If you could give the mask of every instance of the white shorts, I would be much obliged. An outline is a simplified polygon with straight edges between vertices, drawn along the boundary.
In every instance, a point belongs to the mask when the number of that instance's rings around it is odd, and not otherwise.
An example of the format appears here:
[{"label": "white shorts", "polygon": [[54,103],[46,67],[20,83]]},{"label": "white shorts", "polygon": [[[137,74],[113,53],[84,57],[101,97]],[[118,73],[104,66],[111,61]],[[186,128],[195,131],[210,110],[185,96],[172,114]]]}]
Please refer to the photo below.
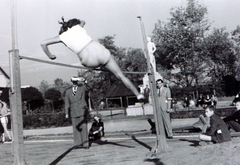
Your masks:
[{"label": "white shorts", "polygon": [[8,121],[7,117],[1,117],[1,123],[3,124],[7,124],[8,122]]}]

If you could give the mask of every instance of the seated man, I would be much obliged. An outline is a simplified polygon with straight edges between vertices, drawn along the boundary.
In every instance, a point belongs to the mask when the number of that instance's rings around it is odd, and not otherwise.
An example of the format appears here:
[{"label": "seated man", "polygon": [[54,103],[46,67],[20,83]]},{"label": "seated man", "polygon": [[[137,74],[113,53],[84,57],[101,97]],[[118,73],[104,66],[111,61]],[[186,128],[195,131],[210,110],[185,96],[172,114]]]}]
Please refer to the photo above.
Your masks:
[{"label": "seated man", "polygon": [[205,113],[208,118],[210,118],[210,126],[206,133],[200,134],[199,139],[201,140],[199,144],[199,145],[203,146],[207,145],[207,142],[219,143],[227,141],[231,141],[231,136],[228,130],[226,125],[222,119],[218,116],[214,114],[214,106],[209,106],[205,108]]},{"label": "seated man", "polygon": [[229,130],[231,129],[235,131],[236,132],[240,132],[240,98],[235,98],[234,101],[235,106],[236,104],[237,111],[231,115],[228,116],[223,119],[225,123],[226,123]]},{"label": "seated man", "polygon": [[89,131],[89,140],[97,140],[102,139],[100,138],[104,136],[104,125],[100,118],[96,116],[94,118],[94,123],[93,121],[91,129]]}]

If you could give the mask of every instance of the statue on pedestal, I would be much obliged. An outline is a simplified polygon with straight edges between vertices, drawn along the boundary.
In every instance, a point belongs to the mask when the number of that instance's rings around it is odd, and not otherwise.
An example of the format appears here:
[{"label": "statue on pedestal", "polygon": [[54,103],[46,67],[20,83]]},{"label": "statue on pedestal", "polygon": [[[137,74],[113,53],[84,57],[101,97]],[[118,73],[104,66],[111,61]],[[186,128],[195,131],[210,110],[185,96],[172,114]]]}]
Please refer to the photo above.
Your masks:
[{"label": "statue on pedestal", "polygon": [[147,42],[148,51],[150,59],[150,64],[152,65],[154,73],[156,73],[156,63],[154,53],[156,51],[156,47],[154,43],[152,42],[150,37],[147,37],[148,44]]}]

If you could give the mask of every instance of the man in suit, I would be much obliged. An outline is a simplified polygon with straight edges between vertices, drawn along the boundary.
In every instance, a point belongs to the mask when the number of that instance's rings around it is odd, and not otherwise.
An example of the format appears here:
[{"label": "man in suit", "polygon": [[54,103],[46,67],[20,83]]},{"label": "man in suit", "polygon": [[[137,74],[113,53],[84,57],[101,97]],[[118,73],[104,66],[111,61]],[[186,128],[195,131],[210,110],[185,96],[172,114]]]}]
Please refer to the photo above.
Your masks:
[{"label": "man in suit", "polygon": [[208,106],[207,106],[205,110],[205,114],[210,120],[210,128],[204,134],[200,134],[199,139],[201,140],[199,144],[199,145],[204,146],[208,144],[206,142],[220,143],[226,141],[231,141],[231,136],[229,131],[228,130],[227,126],[223,120],[218,116],[214,114],[214,106],[210,106],[212,105]]},{"label": "man in suit", "polygon": [[[169,88],[163,86],[163,81],[162,79],[158,79],[156,82],[157,90],[157,94],[160,106],[159,112],[161,111],[162,116],[162,120],[167,134],[167,138],[172,139],[173,137],[171,122],[170,117],[170,113],[172,112],[171,107],[171,103],[172,99],[171,96],[171,92]],[[161,117],[158,112],[157,117],[159,118]]]},{"label": "man in suit", "polygon": [[149,103],[149,99],[150,89],[147,84],[146,87],[144,90],[144,95],[145,99],[144,100],[144,104],[145,104]]},{"label": "man in suit", "polygon": [[74,86],[66,91],[65,100],[65,110],[66,118],[70,117],[69,116],[69,110],[71,116],[73,128],[74,146],[76,148],[83,148],[88,149],[89,147],[88,135],[87,122],[87,115],[88,113],[87,104],[85,100],[85,93],[91,89],[83,77],[72,77],[71,80]]}]

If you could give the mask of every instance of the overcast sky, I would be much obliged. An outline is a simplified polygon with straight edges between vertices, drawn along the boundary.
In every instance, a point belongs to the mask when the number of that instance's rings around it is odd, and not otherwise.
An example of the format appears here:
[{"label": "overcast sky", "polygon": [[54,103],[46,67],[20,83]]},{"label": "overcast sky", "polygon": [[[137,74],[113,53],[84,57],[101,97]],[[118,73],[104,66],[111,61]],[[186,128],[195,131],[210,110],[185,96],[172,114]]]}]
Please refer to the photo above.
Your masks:
[{"label": "overcast sky", "polygon": [[[86,21],[85,28],[90,36],[95,40],[108,35],[115,36],[115,45],[119,47],[126,47],[143,48],[142,36],[139,19],[136,16],[141,16],[145,26],[146,35],[151,35],[155,24],[158,19],[166,22],[170,16],[169,12],[172,7],[181,6],[186,7],[186,0],[17,0],[17,43],[20,55],[25,56],[49,60],[42,50],[40,46],[41,41],[58,35],[60,26],[58,22],[63,15],[66,21],[72,18],[78,18]],[[20,60],[21,78],[21,85],[31,85],[37,87],[43,79],[52,85],[56,78],[61,78],[65,81],[69,81],[71,76],[77,75],[77,70],[70,68],[57,66],[24,60]],[[212,24],[211,28],[219,28],[226,27],[227,32],[230,32],[240,25],[240,0],[199,0],[199,2],[207,7],[208,11],[207,17]],[[12,50],[11,21],[11,6],[12,4],[10,0],[0,0],[0,36],[1,40],[0,47],[0,65],[10,76],[9,69],[8,50]],[[79,61],[76,55],[69,50],[62,44],[58,44],[50,47],[50,51],[57,56],[56,62],[78,65]]]}]

